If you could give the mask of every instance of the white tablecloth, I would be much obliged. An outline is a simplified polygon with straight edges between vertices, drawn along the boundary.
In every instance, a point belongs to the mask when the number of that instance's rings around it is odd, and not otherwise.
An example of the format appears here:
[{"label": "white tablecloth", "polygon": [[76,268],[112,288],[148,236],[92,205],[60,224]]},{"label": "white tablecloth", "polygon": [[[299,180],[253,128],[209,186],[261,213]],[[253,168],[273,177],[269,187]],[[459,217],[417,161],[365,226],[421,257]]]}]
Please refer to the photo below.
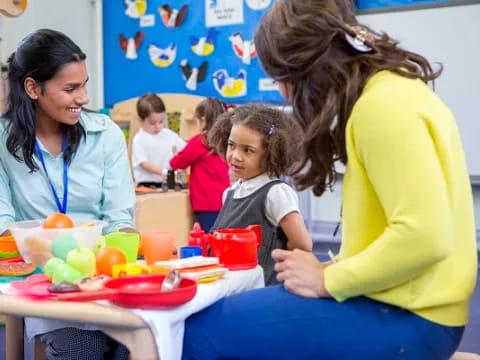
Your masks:
[{"label": "white tablecloth", "polygon": [[201,284],[194,299],[184,305],[170,310],[161,311],[149,310],[132,310],[139,316],[149,325],[155,337],[160,360],[177,360],[181,359],[185,319],[191,315],[212,304],[216,301],[224,297],[264,286],[263,271],[259,265],[257,268],[243,271],[231,271],[226,274],[224,278],[215,282],[207,284]]},{"label": "white tablecloth", "polygon": [[[195,313],[212,304],[216,301],[224,297],[264,286],[263,269],[258,265],[255,269],[236,271],[229,271],[223,278],[212,283],[203,284],[199,284],[197,293],[193,299],[189,302],[180,306],[165,310],[151,310],[129,309],[143,319],[149,326],[155,338],[158,351],[158,355],[161,360],[177,360],[181,359],[181,355],[184,330],[184,322],[191,314]],[[29,340],[37,335],[65,327],[74,327],[82,329],[95,330],[97,328],[88,324],[81,324],[77,322],[69,322],[61,320],[56,320],[36,318],[26,318],[25,322],[26,334]]]}]

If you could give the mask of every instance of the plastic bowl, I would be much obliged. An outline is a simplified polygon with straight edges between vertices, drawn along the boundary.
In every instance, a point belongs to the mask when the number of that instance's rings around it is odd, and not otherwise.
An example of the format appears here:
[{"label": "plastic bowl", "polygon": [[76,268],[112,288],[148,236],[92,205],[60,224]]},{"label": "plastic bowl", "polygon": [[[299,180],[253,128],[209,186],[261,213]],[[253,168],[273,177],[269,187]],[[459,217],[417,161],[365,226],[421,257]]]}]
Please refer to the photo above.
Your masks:
[{"label": "plastic bowl", "polygon": [[78,247],[87,248],[94,251],[98,240],[102,234],[102,230],[106,222],[97,220],[79,221],[74,221],[75,227],[71,228],[49,229],[42,228],[43,220],[19,221],[7,227],[14,238],[19,251],[21,255],[27,263],[32,263],[40,267],[44,265],[48,259],[54,256],[60,256],[57,254],[63,250],[65,252],[69,249]]}]

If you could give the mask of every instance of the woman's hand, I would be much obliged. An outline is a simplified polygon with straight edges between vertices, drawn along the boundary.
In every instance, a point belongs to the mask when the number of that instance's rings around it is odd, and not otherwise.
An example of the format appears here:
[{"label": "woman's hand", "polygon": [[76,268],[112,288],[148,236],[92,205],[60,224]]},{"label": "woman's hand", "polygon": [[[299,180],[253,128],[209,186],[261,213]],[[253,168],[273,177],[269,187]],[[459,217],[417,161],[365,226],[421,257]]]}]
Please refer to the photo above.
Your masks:
[{"label": "woman's hand", "polygon": [[277,279],[283,282],[286,289],[291,292],[298,295],[311,298],[318,298],[331,297],[325,288],[324,279],[324,269],[332,263],[323,263],[319,261],[313,253],[297,249],[291,251],[287,250],[276,249],[272,251],[272,256],[276,262],[275,269],[277,272]]}]

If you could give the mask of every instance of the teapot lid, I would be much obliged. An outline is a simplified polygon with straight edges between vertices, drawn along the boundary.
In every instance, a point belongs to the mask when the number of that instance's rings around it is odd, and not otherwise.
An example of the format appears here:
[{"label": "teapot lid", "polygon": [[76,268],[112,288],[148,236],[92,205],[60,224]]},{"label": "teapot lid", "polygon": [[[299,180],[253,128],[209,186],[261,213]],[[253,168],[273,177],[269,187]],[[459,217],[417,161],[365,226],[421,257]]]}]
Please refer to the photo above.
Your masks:
[{"label": "teapot lid", "polygon": [[202,231],[201,225],[197,222],[195,222],[192,229],[189,234],[190,234],[191,237],[201,237],[205,235],[205,231],[203,229]]}]

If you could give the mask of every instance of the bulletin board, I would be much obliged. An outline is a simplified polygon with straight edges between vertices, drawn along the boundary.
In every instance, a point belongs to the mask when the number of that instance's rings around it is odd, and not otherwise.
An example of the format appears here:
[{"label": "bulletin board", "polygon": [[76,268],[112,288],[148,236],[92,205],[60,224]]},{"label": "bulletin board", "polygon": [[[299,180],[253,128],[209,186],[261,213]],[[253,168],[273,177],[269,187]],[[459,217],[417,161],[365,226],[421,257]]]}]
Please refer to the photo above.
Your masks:
[{"label": "bulletin board", "polygon": [[283,101],[276,85],[263,71],[257,57],[253,42],[253,38],[256,26],[261,16],[273,5],[273,0],[103,0],[104,97],[106,106],[112,106],[116,103],[148,92],[161,93],[188,93],[203,96],[212,96],[234,104],[250,101],[260,101],[278,103]]},{"label": "bulletin board", "polygon": [[381,9],[386,10],[390,9],[395,10],[403,8],[410,8],[432,6],[432,7],[437,6],[454,5],[462,3],[462,0],[356,0],[356,5],[358,10],[362,10]]}]

